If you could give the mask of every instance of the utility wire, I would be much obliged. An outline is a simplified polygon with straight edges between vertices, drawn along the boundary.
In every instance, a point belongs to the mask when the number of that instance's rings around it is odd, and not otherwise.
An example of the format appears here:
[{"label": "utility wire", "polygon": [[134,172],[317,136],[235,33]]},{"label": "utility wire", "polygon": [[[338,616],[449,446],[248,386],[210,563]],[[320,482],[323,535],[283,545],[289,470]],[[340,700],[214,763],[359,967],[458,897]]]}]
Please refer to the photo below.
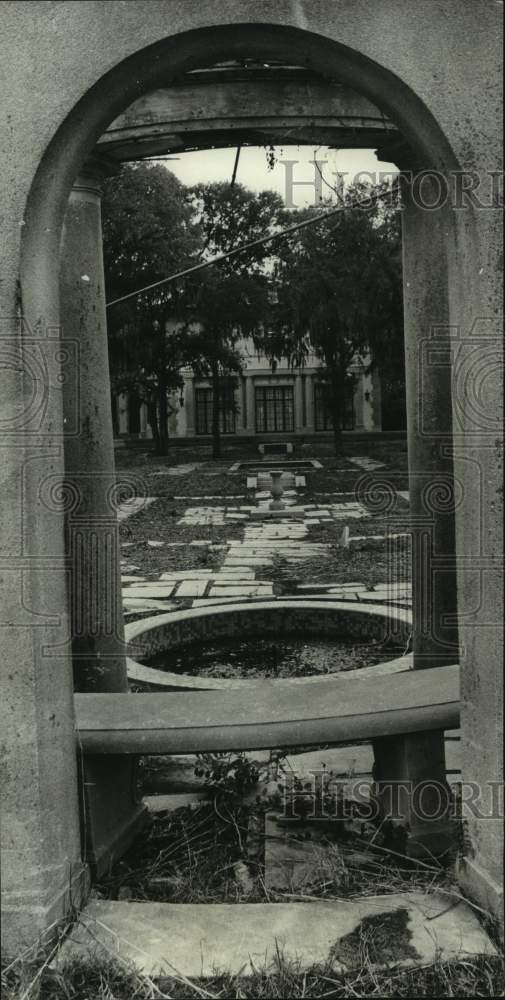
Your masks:
[{"label": "utility wire", "polygon": [[275,240],[287,238],[293,233],[310,226],[322,222],[331,217],[349,209],[364,208],[371,208],[373,204],[384,196],[383,190],[375,193],[368,193],[365,198],[344,205],[340,205],[316,216],[293,225],[276,233],[261,237],[215,257],[207,261],[199,263],[146,286],[110,301],[105,304],[107,308],[161,286],[172,282],[236,256],[248,250]]}]

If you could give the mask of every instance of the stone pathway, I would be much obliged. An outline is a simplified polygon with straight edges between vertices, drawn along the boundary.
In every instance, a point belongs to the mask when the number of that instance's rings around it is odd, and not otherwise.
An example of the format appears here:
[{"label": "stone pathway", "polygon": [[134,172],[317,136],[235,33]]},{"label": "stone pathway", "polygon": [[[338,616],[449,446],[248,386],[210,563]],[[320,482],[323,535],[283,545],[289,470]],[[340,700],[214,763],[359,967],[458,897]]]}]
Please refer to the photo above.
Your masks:
[{"label": "stone pathway", "polygon": [[237,566],[262,567],[272,566],[274,555],[281,556],[292,563],[326,554],[329,545],[304,541],[308,536],[308,523],[286,520],[263,524],[249,524],[245,526],[243,541],[231,540],[222,568]]},{"label": "stone pathway", "polygon": [[[217,544],[202,540],[179,542],[147,541],[151,547],[192,545],[224,551],[224,561],[220,569],[201,569],[162,573],[158,581],[149,581],[131,575],[131,567],[123,566],[123,598],[126,615],[132,615],[144,611],[167,611],[178,607],[178,600],[188,600],[198,606],[244,599],[261,599],[273,596],[273,583],[265,578],[277,555],[293,565],[312,558],[325,558],[330,545],[309,540],[310,525],[369,518],[371,514],[350,492],[322,494],[329,502],[299,504],[298,490],[305,486],[305,477],[289,472],[283,475],[283,501],[289,509],[289,516],[268,520],[257,519],[259,514],[270,509],[271,489],[257,489],[254,503],[213,506],[201,505],[188,507],[178,522],[182,526],[222,526],[243,523],[243,538]],[[369,590],[362,582],[341,584],[330,582],[326,584],[306,584],[296,587],[295,596],[321,596],[326,599],[389,603],[409,605],[411,601],[410,585],[391,585],[386,582]],[[351,535],[346,523],[344,545],[358,545],[376,541],[381,545],[387,536]],[[270,486],[270,474],[261,472],[254,478],[256,486]],[[134,503],[127,506],[124,516],[130,516],[141,505]],[[399,533],[397,538],[409,538],[407,533]],[[403,499],[408,499],[408,492],[402,492]],[[236,500],[235,495],[221,499]],[[359,461],[374,461],[359,457]]]},{"label": "stone pathway", "polygon": [[[248,521],[252,513],[268,509],[272,498],[269,491],[259,491],[256,495],[256,506],[248,505],[216,507],[200,506],[188,507],[183,516],[177,523],[182,526],[222,526],[230,522]],[[312,504],[296,504],[296,491],[286,491],[282,498],[283,502],[290,507],[290,515],[298,515],[308,523],[318,523],[322,521],[369,518],[371,514],[364,505],[355,500],[324,505]]]}]

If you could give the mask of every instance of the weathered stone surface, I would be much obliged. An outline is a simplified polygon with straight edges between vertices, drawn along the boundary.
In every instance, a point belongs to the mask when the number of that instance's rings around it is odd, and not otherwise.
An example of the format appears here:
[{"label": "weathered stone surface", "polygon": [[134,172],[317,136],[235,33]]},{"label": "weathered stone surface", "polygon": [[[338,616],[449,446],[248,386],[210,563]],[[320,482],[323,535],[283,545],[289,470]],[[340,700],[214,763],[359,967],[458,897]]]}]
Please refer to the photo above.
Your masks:
[{"label": "weathered stone surface", "polygon": [[[312,67],[330,77],[337,65],[345,85],[375,96],[378,105],[387,107],[428,168],[434,164],[447,177],[468,164],[480,179],[479,198],[489,198],[500,158],[501,140],[495,109],[500,100],[499,3],[480,4],[477,23],[474,5],[452,0],[427,6],[408,0],[404,5],[384,0],[378,18],[370,18],[369,0],[354,0],[352,17],[342,17],[340,5],[324,0],[311,6],[288,1],[258,7],[249,0],[173,4],[168,27],[165,2],[151,2],[147,19],[144,4],[57,4],[48,18],[46,5],[31,5],[31,35],[27,42],[25,6],[12,3],[5,21],[8,85],[4,95],[4,111],[16,123],[15,142],[6,145],[4,206],[7,238],[3,243],[4,317],[18,316],[20,274],[25,328],[41,343],[48,332],[61,329],[57,267],[63,217],[70,184],[98,136],[121,108],[166,82],[166,65],[177,75],[188,67],[242,54],[246,34],[248,51],[261,60],[268,56]],[[448,323],[455,335],[453,395],[456,424],[455,473],[465,499],[458,513],[457,553],[462,567],[458,588],[464,619],[462,687],[465,777],[482,785],[501,779],[502,590],[502,566],[493,562],[501,550],[502,498],[499,472],[502,389],[494,377],[501,372],[500,273],[501,211],[478,210],[471,200],[466,211],[456,212],[442,237],[450,290],[448,315],[433,312],[436,323]],[[60,744],[58,764],[41,750],[50,743],[43,706],[59,706],[57,718],[66,718],[67,741],[72,729],[70,672],[62,661],[41,671],[34,635],[17,616],[21,593],[30,594],[31,606],[60,614],[65,605],[62,564],[63,512],[52,519],[39,505],[36,519],[32,514],[41,476],[29,452],[28,433],[33,430],[37,453],[56,455],[61,438],[61,361],[53,351],[47,378],[48,408],[41,425],[18,426],[24,403],[18,364],[3,369],[3,405],[11,446],[5,449],[6,558],[17,560],[23,530],[23,557],[31,564],[7,588],[14,605],[5,615],[6,639],[5,661],[12,726],[8,772],[15,795],[9,791],[7,853],[2,872],[16,895],[21,874],[25,891],[17,907],[9,901],[10,940],[17,945],[22,921],[36,934],[44,921],[45,898],[33,863],[41,844],[42,819],[27,799],[23,838],[19,839],[19,812],[25,807],[21,789],[38,788],[38,800],[53,805],[60,822],[45,835],[54,846],[50,873],[74,866],[72,839],[65,820],[75,808],[75,782],[60,779],[67,755]],[[493,823],[469,816],[469,835],[474,855],[468,882],[486,906],[498,902],[494,887],[502,882],[502,846]],[[420,317],[432,297],[432,286],[420,281]],[[468,560],[484,560],[484,572],[468,573]],[[433,254],[433,245],[427,238],[415,255]],[[442,65],[450,86],[434,86]],[[422,57],[412,49],[412,39],[423,38]],[[468,38],[472,39],[472,73],[468,72]],[[38,628],[54,643],[51,625]],[[51,467],[62,472],[58,458],[50,458]],[[475,344],[487,346],[475,355]],[[36,39],[36,59],[30,41]]]},{"label": "weathered stone surface", "polygon": [[206,592],[208,584],[208,580],[184,580],[179,583],[177,587],[176,594],[177,597],[202,597]]},{"label": "weathered stone surface", "polygon": [[[255,969],[273,966],[278,950],[288,959],[299,962],[302,970],[332,957],[335,971],[361,966],[362,960],[358,935],[353,949],[345,939],[358,930],[363,920],[386,921],[403,912],[408,950],[398,944],[396,961],[409,966],[497,952],[472,911],[463,901],[450,908],[451,898],[441,894],[426,894],[421,892],[359,899],[285,904],[167,904],[92,900],[83,911],[78,923],[65,941],[54,964],[61,968],[64,962],[79,956],[116,954],[123,960],[131,961],[142,971],[151,976],[176,972],[189,977],[209,977],[217,970],[246,975]],[[383,964],[394,962],[395,945],[393,940]]]}]

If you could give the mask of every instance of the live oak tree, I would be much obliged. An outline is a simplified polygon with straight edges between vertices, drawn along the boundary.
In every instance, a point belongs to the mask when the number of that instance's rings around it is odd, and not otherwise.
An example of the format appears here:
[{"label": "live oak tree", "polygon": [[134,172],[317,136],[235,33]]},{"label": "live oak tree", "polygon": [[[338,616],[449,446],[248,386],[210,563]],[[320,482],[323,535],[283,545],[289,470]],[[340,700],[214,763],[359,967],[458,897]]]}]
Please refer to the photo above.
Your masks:
[{"label": "live oak tree", "polygon": [[[160,165],[122,165],[120,173],[106,181],[102,203],[104,262],[107,300],[113,300],[164,278],[197,260],[201,248],[200,235],[186,190],[171,172]],[[168,452],[168,433],[167,424],[170,391],[182,387],[181,369],[188,362],[184,338],[173,327],[167,328],[167,323],[174,314],[178,292],[171,284],[131,298],[108,309],[109,352],[113,385],[116,391],[128,391],[148,406],[148,417],[159,454]]]},{"label": "live oak tree", "polygon": [[[268,314],[268,264],[272,251],[268,244],[250,249],[234,258],[202,271],[185,282],[186,288],[180,304],[188,340],[188,349],[193,358],[192,367],[199,378],[210,378],[212,389],[212,454],[217,460],[221,453],[221,420],[226,408],[226,387],[232,384],[242,369],[240,341],[250,335],[256,337]],[[190,191],[195,221],[199,228],[202,242],[202,259],[210,259],[275,231],[283,208],[281,198],[270,190],[256,194],[239,184],[231,186],[227,183],[198,184]]]},{"label": "live oak tree", "polygon": [[[274,274],[278,301],[265,328],[264,349],[273,362],[285,356],[294,364],[302,364],[313,352],[320,361],[320,373],[333,426],[335,454],[342,453],[342,431],[346,393],[352,391],[351,364],[356,360],[364,366],[386,368],[396,354],[403,356],[401,268],[398,214],[388,190],[381,202],[372,202],[367,210],[347,208],[340,214],[300,231],[277,247],[277,261]],[[346,203],[363,198],[367,191],[362,184],[349,189],[344,197]],[[314,209],[290,213],[290,223],[313,215]]]}]

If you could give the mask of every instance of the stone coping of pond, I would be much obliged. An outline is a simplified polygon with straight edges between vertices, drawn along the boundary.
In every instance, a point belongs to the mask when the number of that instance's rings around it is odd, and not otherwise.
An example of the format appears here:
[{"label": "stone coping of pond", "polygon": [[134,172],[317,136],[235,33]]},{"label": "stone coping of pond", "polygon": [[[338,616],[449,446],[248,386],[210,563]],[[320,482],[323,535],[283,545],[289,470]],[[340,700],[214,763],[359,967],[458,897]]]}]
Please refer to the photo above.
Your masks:
[{"label": "stone coping of pond", "polygon": [[[273,599],[260,602],[246,602],[178,611],[161,614],[126,625],[127,669],[130,682],[171,690],[225,690],[255,687],[260,679],[228,678],[207,678],[173,673],[141,664],[135,657],[149,657],[157,653],[212,639],[225,639],[258,635],[279,634],[280,627],[285,634],[310,638],[369,637],[382,638],[389,623],[393,624],[397,641],[406,639],[411,630],[412,616],[410,609],[368,603],[337,601]],[[405,655],[376,665],[323,676],[353,678],[405,671],[412,669],[412,655]],[[269,679],[274,685],[293,684],[309,684],[321,678],[321,673],[305,677]]]},{"label": "stone coping of pond", "polygon": [[269,471],[292,472],[298,468],[307,471],[311,469],[319,469],[323,468],[322,463],[315,459],[285,459],[270,455],[261,460],[241,461],[235,463],[229,467],[228,472],[233,473],[245,471],[271,472]]}]

